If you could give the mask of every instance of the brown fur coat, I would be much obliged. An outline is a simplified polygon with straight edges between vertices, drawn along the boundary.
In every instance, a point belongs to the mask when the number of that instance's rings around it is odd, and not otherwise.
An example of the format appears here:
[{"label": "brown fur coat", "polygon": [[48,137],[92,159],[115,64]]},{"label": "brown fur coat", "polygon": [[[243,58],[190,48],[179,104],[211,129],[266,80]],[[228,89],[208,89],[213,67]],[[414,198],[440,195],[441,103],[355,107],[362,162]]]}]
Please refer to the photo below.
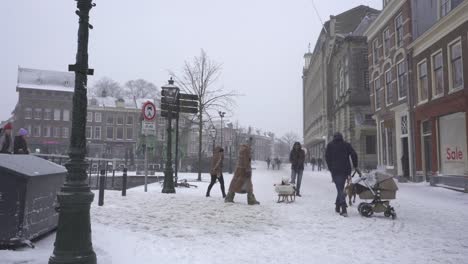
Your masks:
[{"label": "brown fur coat", "polygon": [[238,161],[235,172],[230,184],[229,192],[238,193],[253,193],[253,187],[251,179],[252,174],[251,165],[251,153],[250,146],[246,144],[242,144],[240,147]]},{"label": "brown fur coat", "polygon": [[214,151],[213,154],[211,165],[211,172],[210,170],[211,175],[214,175],[218,177],[222,174],[223,165],[224,153],[221,147],[217,146]]}]

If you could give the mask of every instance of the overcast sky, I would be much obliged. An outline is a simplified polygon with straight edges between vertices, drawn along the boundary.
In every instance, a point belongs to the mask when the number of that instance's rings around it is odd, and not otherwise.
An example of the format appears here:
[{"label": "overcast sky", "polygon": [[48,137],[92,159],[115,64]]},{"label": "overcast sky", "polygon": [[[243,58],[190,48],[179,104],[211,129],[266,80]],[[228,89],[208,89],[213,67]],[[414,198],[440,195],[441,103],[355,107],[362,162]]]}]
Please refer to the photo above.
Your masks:
[{"label": "overcast sky", "polygon": [[[95,69],[95,76],[90,78],[89,84],[104,76],[111,78],[123,84],[127,80],[142,78],[152,82],[159,87],[167,82],[168,76],[167,70],[180,71],[185,60],[189,60],[200,53],[202,47],[212,59],[222,64],[222,76],[217,84],[245,95],[237,99],[237,107],[231,115],[231,121],[239,120],[240,124],[246,127],[250,125],[265,131],[272,131],[280,136],[289,131],[297,132],[302,138],[302,79],[303,55],[307,50],[308,43],[314,44],[322,26],[313,8],[312,0],[163,0],[95,0],[97,6],[91,10],[91,23],[94,27],[90,34],[89,49],[89,66]],[[17,101],[16,84],[18,66],[30,68],[64,71],[75,62],[78,18],[74,13],[77,2],[70,0],[15,0],[2,3],[0,54],[0,85],[2,93],[0,107],[0,120],[8,119]],[[361,4],[381,9],[382,0],[314,0],[322,20],[327,21],[330,15],[335,15]]]}]

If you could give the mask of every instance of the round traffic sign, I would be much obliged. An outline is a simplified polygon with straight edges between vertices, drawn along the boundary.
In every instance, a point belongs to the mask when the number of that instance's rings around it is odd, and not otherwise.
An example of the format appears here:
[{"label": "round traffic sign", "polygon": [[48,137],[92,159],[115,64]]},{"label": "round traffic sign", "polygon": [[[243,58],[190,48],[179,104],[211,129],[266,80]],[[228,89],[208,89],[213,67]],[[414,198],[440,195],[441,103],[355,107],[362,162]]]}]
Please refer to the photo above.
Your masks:
[{"label": "round traffic sign", "polygon": [[143,116],[146,121],[152,121],[155,119],[156,115],[156,108],[155,104],[149,101],[148,101],[144,103],[142,109]]}]

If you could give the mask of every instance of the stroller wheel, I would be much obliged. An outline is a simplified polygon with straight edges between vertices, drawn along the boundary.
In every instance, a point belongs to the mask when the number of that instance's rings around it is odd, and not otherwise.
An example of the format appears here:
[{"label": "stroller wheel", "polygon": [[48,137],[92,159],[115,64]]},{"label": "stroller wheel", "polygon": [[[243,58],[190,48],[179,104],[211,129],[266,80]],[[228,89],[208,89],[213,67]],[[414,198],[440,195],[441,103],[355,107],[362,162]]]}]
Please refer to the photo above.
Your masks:
[{"label": "stroller wheel", "polygon": [[363,204],[367,204],[365,202],[361,202],[358,206],[357,210],[358,208],[358,211],[359,213]]},{"label": "stroller wheel", "polygon": [[373,212],[372,205],[367,203],[363,203],[360,205],[359,212],[360,214],[365,217],[369,217],[372,216]]}]

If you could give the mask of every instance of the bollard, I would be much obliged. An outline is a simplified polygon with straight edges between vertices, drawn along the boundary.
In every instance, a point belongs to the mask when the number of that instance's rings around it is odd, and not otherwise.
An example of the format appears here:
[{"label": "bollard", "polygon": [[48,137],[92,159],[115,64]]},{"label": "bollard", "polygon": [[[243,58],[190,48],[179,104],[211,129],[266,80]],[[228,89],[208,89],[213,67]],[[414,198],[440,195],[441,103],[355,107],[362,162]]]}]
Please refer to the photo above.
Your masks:
[{"label": "bollard", "polygon": [[103,170],[101,170],[101,175],[99,177],[99,199],[98,204],[99,206],[103,206],[104,202],[104,198],[105,180],[105,171]]},{"label": "bollard", "polygon": [[112,177],[111,184],[113,190],[114,188],[114,182],[115,174],[115,170],[113,170],[112,173]]},{"label": "bollard", "polygon": [[125,168],[123,169],[122,186],[122,196],[126,196],[127,180],[127,168]]}]

